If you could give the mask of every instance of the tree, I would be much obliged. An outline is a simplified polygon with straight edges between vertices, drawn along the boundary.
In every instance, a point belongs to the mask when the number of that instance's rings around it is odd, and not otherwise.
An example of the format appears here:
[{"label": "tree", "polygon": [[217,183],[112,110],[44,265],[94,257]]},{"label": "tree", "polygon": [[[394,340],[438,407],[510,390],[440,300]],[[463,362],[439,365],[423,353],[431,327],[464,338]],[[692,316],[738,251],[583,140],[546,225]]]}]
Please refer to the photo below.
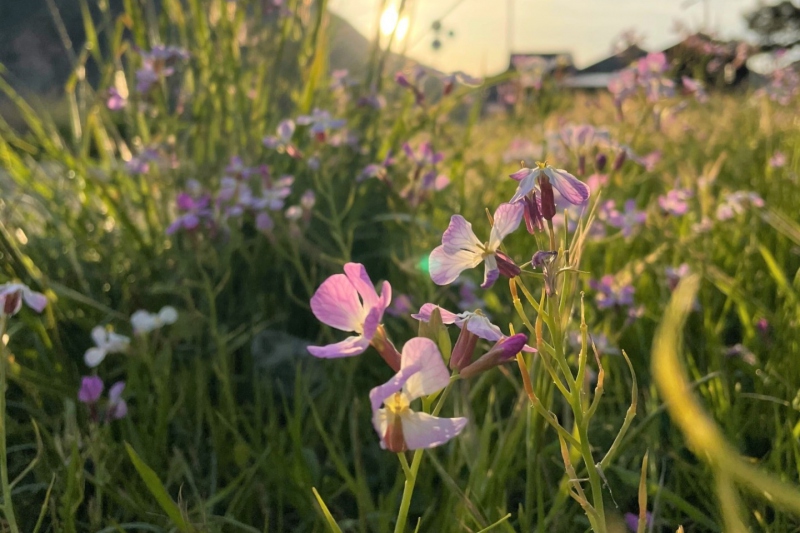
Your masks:
[{"label": "tree", "polygon": [[757,8],[745,16],[749,28],[759,35],[761,47],[765,51],[791,47],[800,44],[800,7],[790,0],[784,0],[779,3],[772,5],[764,5]]}]

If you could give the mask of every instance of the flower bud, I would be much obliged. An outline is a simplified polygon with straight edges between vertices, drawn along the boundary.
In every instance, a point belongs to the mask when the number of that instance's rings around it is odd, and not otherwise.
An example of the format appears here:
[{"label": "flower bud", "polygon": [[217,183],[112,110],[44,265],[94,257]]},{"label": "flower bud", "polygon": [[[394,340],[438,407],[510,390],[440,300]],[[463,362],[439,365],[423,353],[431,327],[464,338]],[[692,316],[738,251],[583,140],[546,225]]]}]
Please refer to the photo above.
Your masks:
[{"label": "flower bud", "polygon": [[627,154],[625,150],[623,150],[619,152],[619,153],[616,157],[612,167],[614,171],[619,171],[622,166],[626,160],[627,156]]},{"label": "flower bud", "polygon": [[536,231],[543,231],[544,229],[543,218],[541,214],[535,192],[522,198],[525,208],[523,213],[527,231],[532,235]]},{"label": "flower bud", "polygon": [[20,310],[22,302],[22,295],[21,291],[15,291],[7,293],[5,296],[4,294],[3,305],[3,315],[8,316],[14,315]]},{"label": "flower bud", "polygon": [[496,260],[498,267],[499,272],[504,276],[510,278],[514,278],[520,274],[521,270],[508,256],[503,253],[498,251],[496,254]]},{"label": "flower bud", "polygon": [[520,333],[509,337],[505,337],[501,339],[485,354],[473,363],[464,368],[460,373],[461,377],[468,379],[484,372],[487,370],[513,360],[516,356],[523,348],[528,340],[527,335]]},{"label": "flower bud", "polygon": [[558,252],[556,251],[550,251],[538,250],[532,257],[531,264],[533,268],[542,267],[546,267],[557,256]]},{"label": "flower bud", "polygon": [[603,153],[598,153],[595,160],[595,167],[598,173],[602,173],[607,165],[607,156]]},{"label": "flower bud", "polygon": [[468,330],[467,323],[462,325],[459,336],[453,349],[449,365],[451,369],[459,371],[471,363],[476,345],[479,337]]},{"label": "flower bud", "polygon": [[541,206],[540,208],[542,216],[545,220],[552,221],[557,212],[555,202],[553,189],[548,177],[542,173],[539,178],[539,183],[541,191]]},{"label": "flower bud", "polygon": [[379,325],[370,343],[392,369],[396,372],[400,371],[401,356],[400,354],[389,339],[383,326],[384,325]]}]

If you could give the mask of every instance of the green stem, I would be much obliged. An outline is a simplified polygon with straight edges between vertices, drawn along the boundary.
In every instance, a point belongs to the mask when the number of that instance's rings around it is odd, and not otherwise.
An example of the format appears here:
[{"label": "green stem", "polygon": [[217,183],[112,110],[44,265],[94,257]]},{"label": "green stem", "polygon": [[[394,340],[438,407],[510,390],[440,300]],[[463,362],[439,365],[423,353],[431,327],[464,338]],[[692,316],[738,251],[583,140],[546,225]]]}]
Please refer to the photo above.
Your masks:
[{"label": "green stem", "polygon": [[3,316],[0,320],[0,480],[2,492],[2,510],[9,527],[10,533],[19,533],[19,528],[15,516],[11,494],[11,488],[9,483],[7,457],[6,426],[6,393],[8,356],[5,343],[3,341],[6,329],[6,323],[7,317]]},{"label": "green stem", "polygon": [[400,507],[394,533],[402,533],[405,531],[409,509],[419,468],[421,463],[424,449],[417,449],[414,453],[410,469],[410,475],[407,475]]}]

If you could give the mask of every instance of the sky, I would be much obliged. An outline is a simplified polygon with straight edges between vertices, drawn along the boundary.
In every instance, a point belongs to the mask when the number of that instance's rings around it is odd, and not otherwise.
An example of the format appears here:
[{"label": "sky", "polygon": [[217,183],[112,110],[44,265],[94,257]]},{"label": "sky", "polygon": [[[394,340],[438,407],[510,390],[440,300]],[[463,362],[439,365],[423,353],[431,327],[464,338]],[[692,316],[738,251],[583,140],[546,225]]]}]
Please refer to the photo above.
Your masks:
[{"label": "sky", "polygon": [[[624,31],[633,29],[644,37],[642,47],[648,50],[661,49],[678,41],[675,22],[682,22],[695,31],[705,28],[705,13],[708,12],[708,25],[716,35],[725,38],[748,36],[742,14],[757,6],[757,0],[406,0],[411,22],[409,35],[404,39],[408,56],[423,63],[444,71],[462,70],[473,75],[489,75],[504,71],[508,63],[509,48],[516,52],[571,52],[577,67],[584,67],[609,55],[613,41]],[[330,0],[330,9],[348,21],[361,33],[370,37],[374,36],[381,0]],[[453,30],[454,37],[443,37],[441,50],[434,51],[430,45],[433,38],[431,24],[449,11],[442,21],[443,31]],[[507,15],[510,4],[512,16]],[[397,4],[400,0],[386,0]]]}]

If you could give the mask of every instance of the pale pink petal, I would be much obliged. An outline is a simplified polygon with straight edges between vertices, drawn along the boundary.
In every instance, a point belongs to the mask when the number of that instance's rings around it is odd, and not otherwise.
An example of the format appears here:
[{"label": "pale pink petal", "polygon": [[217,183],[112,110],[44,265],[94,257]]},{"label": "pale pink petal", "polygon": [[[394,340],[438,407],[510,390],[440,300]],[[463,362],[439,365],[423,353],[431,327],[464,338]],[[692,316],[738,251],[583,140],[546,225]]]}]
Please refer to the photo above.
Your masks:
[{"label": "pale pink petal", "polygon": [[408,380],[415,374],[419,372],[421,368],[421,364],[413,364],[415,365],[401,366],[401,370],[394,375],[391,379],[382,385],[373,388],[370,392],[370,400],[373,413],[377,412],[386,400],[394,394],[400,392],[403,388]]},{"label": "pale pink petal", "polygon": [[484,278],[483,282],[480,287],[486,289],[492,286],[495,282],[499,276],[499,270],[497,266],[496,256],[490,255],[485,258],[485,267]]},{"label": "pale pink petal", "polygon": [[46,305],[47,303],[47,299],[45,295],[38,292],[33,291],[26,287],[23,290],[23,298],[25,302],[29,307],[37,312],[41,313]]},{"label": "pale pink petal", "polygon": [[519,182],[520,181],[534,173],[535,171],[529,168],[522,168],[514,173],[508,176],[512,179]]},{"label": "pale pink petal", "polygon": [[354,356],[364,352],[369,345],[371,341],[362,335],[348,337],[345,341],[324,346],[308,346],[308,351],[313,355],[320,358],[337,358]]},{"label": "pale pink petal", "polygon": [[499,340],[504,337],[502,332],[499,327],[493,324],[484,315],[472,315],[466,322],[467,330],[481,338],[494,342]]},{"label": "pale pink petal", "polygon": [[106,350],[99,348],[95,347],[87,350],[84,357],[85,363],[88,367],[93,368],[99,365],[103,361],[106,356]]},{"label": "pale pink petal", "polygon": [[429,269],[432,280],[439,285],[446,285],[455,281],[464,270],[476,267],[482,260],[481,255],[465,250],[459,251],[453,254],[448,253],[443,246],[439,246],[431,252],[429,260]]},{"label": "pale pink petal", "polygon": [[420,397],[429,395],[439,391],[448,385],[450,377],[439,350],[435,343],[430,339],[422,337],[417,337],[409,340],[403,348],[401,359],[401,370],[407,368],[418,368],[417,372],[408,378],[404,387],[404,392],[408,395],[409,401]]},{"label": "pale pink petal", "polygon": [[344,265],[344,271],[347,278],[362,298],[364,308],[369,309],[376,306],[379,299],[374,286],[368,275],[364,266],[359,263],[348,263]]},{"label": "pale pink petal", "polygon": [[121,396],[124,391],[126,385],[124,381],[120,381],[113,384],[109,390],[109,401],[112,403],[116,403],[120,400]]},{"label": "pale pink petal", "polygon": [[380,308],[382,313],[388,308],[391,303],[392,297],[392,289],[390,283],[387,281],[383,281],[382,287],[380,296],[378,304]]},{"label": "pale pink petal", "polygon": [[420,309],[418,313],[410,315],[411,317],[417,320],[428,322],[430,319],[434,309],[438,308],[441,316],[443,324],[451,324],[455,323],[458,317],[455,313],[451,312],[431,303],[425,303]]},{"label": "pale pink petal", "polygon": [[528,175],[521,180],[513,197],[511,198],[510,203],[515,203],[520,200],[534,190],[536,183],[536,177],[539,173],[537,171],[533,171]]},{"label": "pale pink petal", "polygon": [[311,309],[317,319],[331,327],[345,331],[355,331],[359,329],[364,316],[364,311],[355,288],[344,274],[334,274],[324,281],[317,290],[311,299]]},{"label": "pale pink petal", "polygon": [[490,236],[489,243],[490,249],[496,250],[506,236],[516,230],[521,222],[525,207],[523,203],[504,203],[499,206],[495,212],[493,219],[493,225]]},{"label": "pale pink petal", "polygon": [[448,228],[445,231],[442,238],[442,244],[448,253],[453,254],[463,250],[467,250],[474,253],[481,253],[481,243],[473,232],[471,224],[460,215],[452,215]]},{"label": "pale pink petal", "polygon": [[371,341],[383,315],[383,311],[380,307],[375,307],[370,310],[365,319],[363,329],[363,335],[366,339]]},{"label": "pale pink petal", "polygon": [[95,343],[99,347],[104,347],[108,342],[108,333],[106,329],[102,326],[97,326],[92,329],[91,333],[91,337]]},{"label": "pale pink petal", "polygon": [[590,196],[590,191],[589,187],[567,171],[560,169],[548,168],[544,171],[550,179],[551,185],[569,202],[574,205],[579,205],[584,203]]},{"label": "pale pink petal", "polygon": [[435,447],[443,444],[455,437],[464,429],[468,420],[464,418],[442,418],[423,413],[410,411],[401,415],[404,439],[409,450]]},{"label": "pale pink petal", "polygon": [[382,449],[386,448],[384,437],[388,429],[389,415],[386,409],[374,409],[373,412],[372,422],[375,429],[378,434],[380,441],[380,445]]}]

